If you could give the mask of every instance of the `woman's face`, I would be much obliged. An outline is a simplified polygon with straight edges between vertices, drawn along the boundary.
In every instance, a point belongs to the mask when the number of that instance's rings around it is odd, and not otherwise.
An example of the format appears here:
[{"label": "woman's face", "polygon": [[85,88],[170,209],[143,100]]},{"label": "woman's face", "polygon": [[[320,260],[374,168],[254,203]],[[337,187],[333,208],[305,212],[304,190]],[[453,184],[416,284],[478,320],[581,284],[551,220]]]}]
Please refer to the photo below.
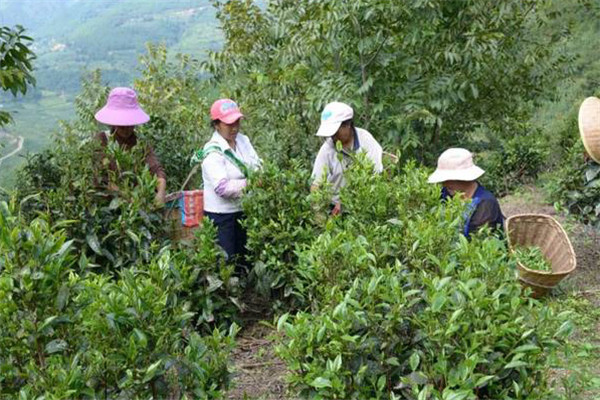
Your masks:
[{"label": "woman's face", "polygon": [[342,142],[344,145],[350,142],[353,137],[353,132],[351,124],[342,123],[333,138],[334,143],[338,141],[338,140]]},{"label": "woman's face", "polygon": [[238,120],[230,124],[220,121],[215,125],[216,130],[222,137],[228,141],[235,141],[240,128],[240,118]]},{"label": "woman's face", "polygon": [[130,137],[134,132],[134,126],[113,126],[112,129],[115,135],[120,137],[121,138],[126,139]]}]

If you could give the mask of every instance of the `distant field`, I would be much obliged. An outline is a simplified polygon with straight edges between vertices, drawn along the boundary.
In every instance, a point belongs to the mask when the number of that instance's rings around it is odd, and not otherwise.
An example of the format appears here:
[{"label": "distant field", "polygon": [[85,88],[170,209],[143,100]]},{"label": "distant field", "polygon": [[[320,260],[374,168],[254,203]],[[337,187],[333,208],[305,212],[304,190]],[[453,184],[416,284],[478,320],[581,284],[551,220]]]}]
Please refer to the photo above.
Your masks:
[{"label": "distant field", "polygon": [[0,25],[22,24],[35,40],[32,46],[38,57],[34,62],[38,93],[29,93],[17,102],[8,94],[0,93],[0,105],[5,110],[13,112],[15,123],[2,129],[11,135],[0,139],[0,144],[5,142],[6,146],[0,149],[0,157],[11,152],[16,146],[9,141],[18,136],[24,136],[23,149],[15,156],[9,158],[0,164],[0,186],[10,186],[14,184],[14,170],[24,162],[24,155],[42,150],[50,143],[52,134],[57,128],[57,121],[74,117],[73,99],[79,91],[81,75],[85,71],[101,69],[104,83],[110,86],[130,86],[139,72],[138,57],[145,52],[146,43],[166,43],[172,55],[178,52],[186,53],[202,59],[208,50],[217,50],[223,41],[214,10],[208,0],[132,0],[106,1],[103,7],[98,7],[97,0],[1,0],[0,5]]},{"label": "distant field", "polygon": [[[74,115],[72,99],[53,92],[43,92],[40,100],[7,103],[4,108],[13,114],[14,123],[3,128],[3,130],[14,136],[24,136],[23,149],[19,154],[4,161],[0,166],[0,187],[11,187],[14,183],[14,169],[24,162],[24,156],[28,153],[36,153],[43,149],[49,144],[58,125],[58,121],[72,118]],[[5,155],[15,147],[8,145],[7,147],[0,149],[0,155]]]}]

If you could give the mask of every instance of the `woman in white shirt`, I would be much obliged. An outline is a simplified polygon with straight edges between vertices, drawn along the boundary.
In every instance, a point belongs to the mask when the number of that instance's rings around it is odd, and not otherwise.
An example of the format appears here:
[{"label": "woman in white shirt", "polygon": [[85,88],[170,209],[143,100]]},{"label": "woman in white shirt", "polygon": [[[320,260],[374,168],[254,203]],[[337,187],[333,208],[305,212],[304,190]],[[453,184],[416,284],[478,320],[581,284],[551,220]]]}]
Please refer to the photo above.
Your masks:
[{"label": "woman in white shirt", "polygon": [[210,219],[216,225],[219,245],[224,249],[231,261],[244,265],[246,233],[240,223],[243,217],[241,205],[241,197],[247,182],[248,172],[257,169],[261,162],[248,137],[240,133],[240,121],[243,116],[235,102],[229,99],[221,99],[212,104],[211,111],[211,124],[215,131],[210,139],[205,145],[203,151],[202,171],[204,190],[204,215]]}]

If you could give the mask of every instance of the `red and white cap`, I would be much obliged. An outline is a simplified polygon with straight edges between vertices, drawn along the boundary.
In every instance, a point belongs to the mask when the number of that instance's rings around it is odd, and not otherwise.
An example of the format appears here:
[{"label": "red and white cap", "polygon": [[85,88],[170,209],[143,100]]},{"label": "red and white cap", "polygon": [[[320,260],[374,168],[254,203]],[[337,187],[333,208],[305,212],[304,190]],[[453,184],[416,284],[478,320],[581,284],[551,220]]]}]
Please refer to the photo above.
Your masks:
[{"label": "red and white cap", "polygon": [[244,116],[240,111],[238,106],[233,100],[229,99],[219,99],[213,103],[210,110],[211,120],[218,120],[223,122],[227,124],[231,124],[235,122]]},{"label": "red and white cap", "polygon": [[321,115],[321,123],[316,135],[322,137],[330,137],[336,134],[342,122],[352,119],[354,114],[352,107],[344,103],[338,102],[332,102],[326,105]]},{"label": "red and white cap", "polygon": [[433,174],[429,176],[428,183],[440,183],[453,180],[460,181],[474,181],[485,173],[485,171],[474,164],[472,154],[470,151],[462,148],[450,148],[443,152],[438,159],[437,168]]}]

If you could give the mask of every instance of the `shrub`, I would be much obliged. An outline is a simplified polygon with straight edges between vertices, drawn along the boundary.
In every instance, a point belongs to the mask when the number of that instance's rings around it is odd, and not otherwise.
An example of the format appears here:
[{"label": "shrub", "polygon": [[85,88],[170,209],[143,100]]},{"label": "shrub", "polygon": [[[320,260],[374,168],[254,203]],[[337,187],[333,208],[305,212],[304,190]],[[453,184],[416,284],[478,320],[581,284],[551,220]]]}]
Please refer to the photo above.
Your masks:
[{"label": "shrub", "polygon": [[176,265],[175,272],[168,278],[174,281],[182,298],[186,301],[187,307],[197,313],[195,317],[197,328],[209,332],[216,328],[224,329],[237,319],[238,312],[243,309],[240,280],[235,274],[235,265],[226,263],[226,254],[216,243],[216,229],[210,220],[205,219],[201,228],[197,229],[195,236],[192,241],[177,243],[171,251],[167,253],[165,262]]},{"label": "shrub", "polygon": [[14,202],[10,204],[2,202],[0,208],[0,395],[17,392],[19,388],[28,383],[30,377],[43,382],[48,378],[45,373],[46,367],[55,368],[56,361],[60,361],[60,354],[71,348],[71,337],[70,330],[75,314],[72,304],[73,292],[80,280],[78,275],[73,273],[71,268],[76,260],[71,253],[73,241],[67,241],[64,232],[53,233],[47,221],[38,218],[26,226],[15,212],[16,206]]},{"label": "shrub", "polygon": [[[277,301],[285,300],[298,305],[303,297],[303,293],[295,291],[294,283],[296,276],[295,266],[298,258],[298,251],[311,243],[327,217],[326,211],[329,204],[329,197],[325,192],[310,194],[310,174],[299,162],[291,161],[290,167],[282,170],[274,164],[268,163],[251,179],[248,190],[242,202],[246,218],[244,224],[247,230],[248,238],[249,259],[253,261],[253,273],[258,291],[266,295],[270,295]],[[279,302],[275,302],[275,307],[279,307]]]},{"label": "shrub", "polygon": [[479,160],[481,166],[487,173],[481,178],[481,182],[498,196],[506,194],[513,190],[520,185],[534,182],[547,161],[548,151],[547,143],[540,132],[532,132],[528,133],[522,132],[499,143],[500,148],[486,153]]},{"label": "shrub", "polygon": [[591,160],[585,160],[582,142],[578,142],[568,150],[565,161],[549,179],[546,186],[550,198],[563,207],[571,214],[581,221],[600,229],[600,177],[600,165]]},{"label": "shrub", "polygon": [[[99,144],[88,138],[79,138],[75,132],[65,132],[62,138],[56,142],[52,150],[32,158],[20,173],[18,191],[21,198],[28,197],[25,210],[31,219],[38,212],[48,213],[52,224],[60,223],[64,225],[69,237],[75,240],[75,246],[82,250],[91,263],[103,265],[107,270],[133,264],[139,259],[146,261],[150,260],[152,243],[164,237],[164,226],[161,209],[154,205],[156,182],[144,162],[145,155],[142,146],[137,146],[127,152],[112,142],[106,149],[106,155],[116,161],[118,171],[110,171],[98,165],[97,153]],[[114,192],[96,183],[103,175],[107,181],[107,185],[113,183],[120,191]]]},{"label": "shrub", "polygon": [[111,282],[103,275],[93,276],[86,280],[81,291],[75,300],[81,308],[80,321],[75,329],[84,341],[80,360],[85,367],[88,381],[95,391],[107,393],[109,397],[144,397],[163,398],[177,393],[194,398],[218,398],[222,387],[228,384],[227,355],[233,348],[236,328],[233,324],[228,336],[215,329],[211,336],[201,337],[194,331],[192,323],[197,305],[189,300],[185,284],[191,279],[186,275],[193,271],[170,261],[169,254],[164,252],[161,257],[147,265],[123,270],[117,281]]},{"label": "shrub", "polygon": [[[382,399],[397,398],[475,399],[480,398],[542,398],[549,393],[545,378],[548,365],[548,352],[557,347],[569,328],[569,324],[536,301],[524,296],[502,242],[483,231],[469,242],[460,233],[464,205],[458,198],[442,205],[439,200],[439,189],[423,180],[426,172],[409,165],[400,175],[352,181],[368,170],[358,164],[348,172],[348,184],[342,192],[349,211],[316,239],[312,246],[301,251],[299,271],[312,286],[308,292],[314,295],[312,313],[299,312],[296,316],[285,315],[278,321],[278,328],[286,335],[277,351],[291,370],[290,383],[306,398]],[[388,197],[371,196],[371,202],[363,202],[364,213],[358,211],[351,199],[367,200],[369,193],[384,193],[387,186]],[[393,219],[377,209],[382,202],[392,202],[381,208],[397,210]]]},{"label": "shrub", "polygon": [[[148,263],[122,269],[116,276],[92,273],[73,253],[73,241],[67,241],[64,231],[52,227],[45,218],[38,218],[27,224],[17,212],[14,201],[9,205],[0,202],[0,327],[0,397],[40,398],[97,398],[222,398],[222,390],[228,383],[227,357],[233,347],[236,325],[231,325],[228,332],[207,326],[206,316],[218,309],[201,310],[208,303],[220,304],[217,298],[209,300],[221,288],[207,285],[207,275],[218,273],[218,268],[208,270],[213,260],[209,249],[199,253],[196,259],[201,268],[187,264],[185,254],[165,249]],[[203,336],[195,331],[195,317],[210,334]],[[214,230],[207,229],[204,239],[214,237]],[[218,277],[227,278],[228,270],[223,270]],[[205,254],[207,260],[199,260]]]}]

